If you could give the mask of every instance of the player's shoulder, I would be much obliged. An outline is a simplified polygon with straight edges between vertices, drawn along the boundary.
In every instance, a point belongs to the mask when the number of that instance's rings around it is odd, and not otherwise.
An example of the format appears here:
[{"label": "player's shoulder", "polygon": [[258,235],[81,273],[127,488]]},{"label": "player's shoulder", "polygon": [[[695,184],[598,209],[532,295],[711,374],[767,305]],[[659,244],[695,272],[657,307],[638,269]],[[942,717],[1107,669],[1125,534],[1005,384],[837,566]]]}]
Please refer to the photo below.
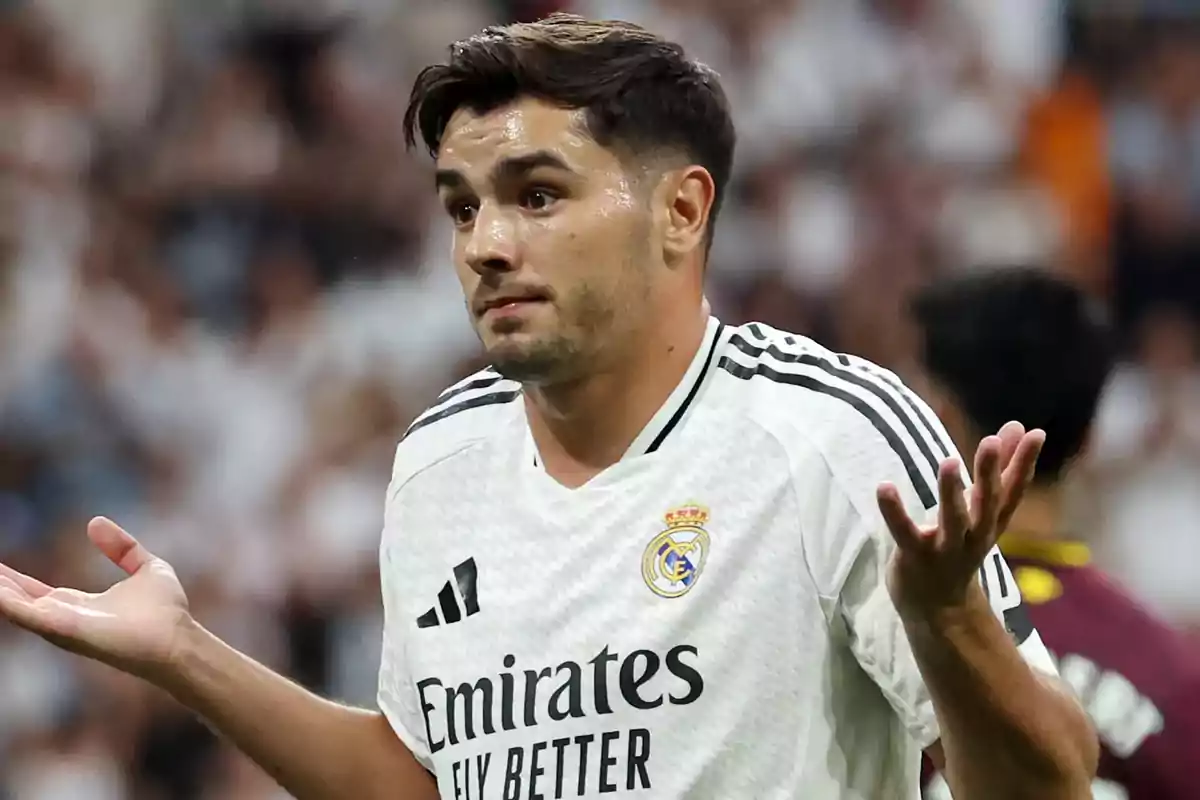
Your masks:
[{"label": "player's shoulder", "polygon": [[1030,597],[1033,604],[1054,604],[1058,606],[1075,606],[1082,612],[1104,619],[1106,625],[1112,623],[1133,624],[1137,627],[1155,627],[1157,623],[1150,612],[1139,603],[1114,579],[1089,561],[1090,555],[1085,545],[1073,542],[1054,542],[1043,544],[1049,555],[1030,555],[1029,551],[1040,543],[1011,542],[1007,537],[1002,542],[1003,554],[1013,567],[1023,594]]},{"label": "player's shoulder", "polygon": [[441,392],[432,404],[410,424],[397,447],[392,476],[393,487],[397,488],[418,473],[463,451],[484,442],[506,430],[507,423],[521,416],[521,388],[518,383],[505,379],[492,369],[488,368],[470,375]]},{"label": "player's shoulder", "polygon": [[729,328],[719,365],[726,374],[735,379],[733,392],[747,407],[792,418],[822,412],[851,425],[866,419],[857,406],[861,399],[897,398],[907,390],[898,376],[874,363],[859,357],[829,349],[809,337],[780,330],[759,322]]},{"label": "player's shoulder", "polygon": [[895,373],[864,358],[831,350],[810,338],[754,322],[729,329],[718,365],[725,376],[724,401],[777,432],[789,447],[817,450],[834,472],[857,477],[873,488],[879,480],[894,480],[899,468],[927,507],[934,505],[934,487],[938,464],[955,450],[940,421],[922,399]]},{"label": "player's shoulder", "polygon": [[1104,620],[1105,629],[1117,632],[1125,647],[1132,647],[1139,655],[1151,656],[1161,669],[1171,664],[1195,675],[1200,667],[1200,654],[1182,633],[1154,613],[1131,594],[1114,578],[1095,566],[1089,565],[1075,569],[1058,569],[1053,572],[1062,582],[1060,603],[1074,608],[1078,616]]},{"label": "player's shoulder", "polygon": [[[1182,660],[1200,666],[1200,655],[1183,635],[1137,600],[1114,578],[1093,564],[1085,562],[1086,546],[1072,542],[1031,543],[1005,538],[1002,542],[1002,550],[1011,567],[1022,596],[1031,608],[1046,607],[1051,613],[1041,616],[1049,638],[1057,638],[1056,626],[1076,632],[1097,626],[1115,634],[1112,638],[1120,646],[1106,649],[1102,655],[1125,655],[1132,651],[1138,657],[1154,655],[1152,660],[1161,666]],[[1040,548],[1045,553],[1036,557],[1030,553]]]}]

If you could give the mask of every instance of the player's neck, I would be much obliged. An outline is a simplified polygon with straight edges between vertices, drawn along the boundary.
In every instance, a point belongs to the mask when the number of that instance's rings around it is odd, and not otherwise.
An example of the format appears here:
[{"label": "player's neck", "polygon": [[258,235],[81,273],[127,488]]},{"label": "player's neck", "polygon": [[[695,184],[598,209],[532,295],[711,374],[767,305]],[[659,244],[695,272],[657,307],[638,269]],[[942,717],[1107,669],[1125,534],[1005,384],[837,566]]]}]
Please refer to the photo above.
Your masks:
[{"label": "player's neck", "polygon": [[708,319],[707,311],[689,310],[677,320],[661,319],[638,339],[644,343],[611,364],[581,380],[555,386],[526,388],[526,405],[530,429],[545,471],[561,483],[576,488],[619,461],[683,378],[703,341]]},{"label": "player's neck", "polygon": [[1060,489],[1031,487],[1026,493],[1008,525],[1007,533],[1013,537],[1029,540],[1054,540],[1062,537],[1063,499]]}]

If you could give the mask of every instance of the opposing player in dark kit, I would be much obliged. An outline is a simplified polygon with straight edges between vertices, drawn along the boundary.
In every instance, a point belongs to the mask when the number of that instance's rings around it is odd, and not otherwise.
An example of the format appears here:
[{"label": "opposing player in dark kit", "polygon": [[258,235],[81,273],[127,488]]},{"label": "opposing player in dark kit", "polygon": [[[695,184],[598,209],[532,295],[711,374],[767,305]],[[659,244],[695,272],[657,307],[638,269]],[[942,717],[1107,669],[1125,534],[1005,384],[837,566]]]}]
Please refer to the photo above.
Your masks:
[{"label": "opposing player in dark kit", "polygon": [[[1058,661],[1060,673],[1081,697],[1099,732],[1103,750],[1093,796],[1099,800],[1182,800],[1199,797],[1195,770],[1200,753],[1200,660],[1179,635],[1140,608],[1090,563],[1088,547],[1063,524],[1063,475],[1083,448],[1111,362],[1108,331],[1080,291],[1041,270],[1015,269],[971,276],[933,286],[917,297],[913,313],[923,341],[922,360],[930,385],[925,394],[961,448],[968,449],[997,421],[1017,417],[1048,432],[1033,482],[999,544],[1014,573],[1031,620]],[[943,779],[936,777],[926,789],[927,800],[950,797]],[[1153,546],[1153,531],[1147,531],[1147,546]]]}]

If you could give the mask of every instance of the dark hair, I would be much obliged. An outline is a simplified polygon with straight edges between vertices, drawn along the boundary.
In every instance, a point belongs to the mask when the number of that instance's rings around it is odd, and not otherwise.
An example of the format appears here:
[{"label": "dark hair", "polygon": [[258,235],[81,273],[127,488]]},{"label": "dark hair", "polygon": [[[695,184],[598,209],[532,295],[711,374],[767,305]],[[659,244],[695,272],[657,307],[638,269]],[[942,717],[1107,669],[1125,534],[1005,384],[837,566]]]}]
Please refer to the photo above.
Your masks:
[{"label": "dark hair", "polygon": [[994,269],[933,284],[918,293],[912,304],[913,316],[922,335],[921,361],[933,379],[951,393],[978,432],[987,434],[1013,419],[1047,432],[1034,481],[1044,485],[1056,482],[1084,444],[1113,361],[1112,337],[1100,313],[1079,289],[1039,268],[1013,267]]},{"label": "dark hair", "polygon": [[483,114],[527,95],[567,108],[584,110],[587,132],[598,144],[622,155],[681,154],[709,171],[716,187],[707,236],[709,242],[730,175],[736,136],[726,97],[714,71],[686,57],[683,48],[631,23],[619,21],[592,21],[573,15],[557,13],[536,22],[491,27],[451,45],[448,63],[426,67],[415,81],[403,124],[410,149],[419,137],[435,158],[450,117],[462,106]]}]

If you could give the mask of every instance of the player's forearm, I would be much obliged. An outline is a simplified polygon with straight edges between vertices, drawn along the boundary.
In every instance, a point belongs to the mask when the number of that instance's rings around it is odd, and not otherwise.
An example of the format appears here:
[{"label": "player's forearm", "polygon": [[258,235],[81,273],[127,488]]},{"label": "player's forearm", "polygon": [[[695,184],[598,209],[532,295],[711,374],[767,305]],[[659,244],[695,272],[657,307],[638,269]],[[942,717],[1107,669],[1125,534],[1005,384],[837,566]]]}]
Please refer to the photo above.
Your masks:
[{"label": "player's forearm", "polygon": [[982,591],[974,586],[964,607],[939,613],[935,618],[905,619],[905,628],[918,664],[933,699],[941,729],[946,775],[956,797],[983,798],[1088,798],[1098,755],[1098,742],[1081,706],[1054,681],[1028,667],[998,619],[994,616]]},{"label": "player's forearm", "polygon": [[153,681],[198,713],[299,800],[333,800],[343,798],[422,800],[437,796],[430,779],[406,751],[381,714],[343,706],[316,696],[233,649],[196,624],[191,624],[182,634],[175,662]]}]

